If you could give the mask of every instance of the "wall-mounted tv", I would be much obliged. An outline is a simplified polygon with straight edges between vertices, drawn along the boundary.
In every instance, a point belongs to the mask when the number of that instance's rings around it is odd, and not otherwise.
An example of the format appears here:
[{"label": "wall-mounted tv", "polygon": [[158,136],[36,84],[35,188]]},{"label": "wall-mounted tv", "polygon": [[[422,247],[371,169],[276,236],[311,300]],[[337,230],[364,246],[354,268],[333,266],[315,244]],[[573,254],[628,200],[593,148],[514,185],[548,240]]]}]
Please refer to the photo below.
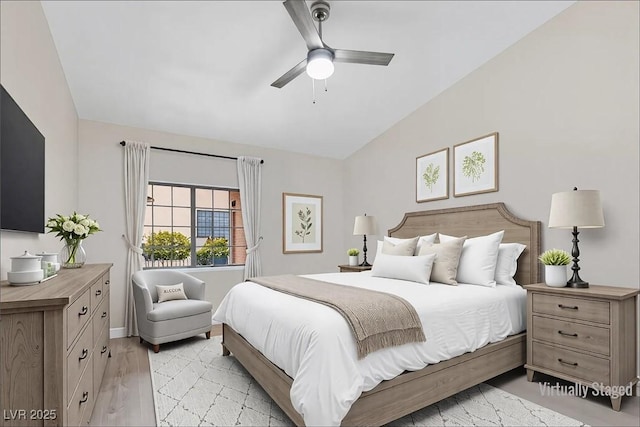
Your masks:
[{"label": "wall-mounted tv", "polygon": [[0,227],[4,230],[44,233],[45,220],[44,215],[45,191],[45,138],[26,115],[4,88],[0,84]]}]

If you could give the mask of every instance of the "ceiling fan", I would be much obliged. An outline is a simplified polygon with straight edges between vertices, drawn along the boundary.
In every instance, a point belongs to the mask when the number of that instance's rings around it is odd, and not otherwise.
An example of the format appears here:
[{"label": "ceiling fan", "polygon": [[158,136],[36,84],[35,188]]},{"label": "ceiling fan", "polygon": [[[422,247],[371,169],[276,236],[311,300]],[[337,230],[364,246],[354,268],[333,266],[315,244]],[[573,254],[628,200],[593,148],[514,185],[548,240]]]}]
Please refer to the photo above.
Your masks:
[{"label": "ceiling fan", "polygon": [[[305,71],[314,79],[326,79],[334,72],[334,62],[356,63],[374,65],[388,65],[395,54],[386,53],[336,49],[330,47],[322,41],[322,23],[329,18],[330,6],[326,0],[317,0],[313,2],[309,11],[304,0],[286,0],[283,4],[300,32],[308,48],[307,57],[271,84],[272,87],[281,88]],[[318,30],[314,24],[314,20],[318,22]]]}]

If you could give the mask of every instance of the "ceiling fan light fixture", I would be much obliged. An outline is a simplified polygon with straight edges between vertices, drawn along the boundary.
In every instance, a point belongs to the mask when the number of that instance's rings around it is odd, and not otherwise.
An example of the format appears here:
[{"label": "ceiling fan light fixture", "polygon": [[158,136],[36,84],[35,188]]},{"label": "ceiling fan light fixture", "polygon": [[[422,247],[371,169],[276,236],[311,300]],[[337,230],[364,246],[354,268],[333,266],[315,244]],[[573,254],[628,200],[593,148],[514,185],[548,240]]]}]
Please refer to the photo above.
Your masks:
[{"label": "ceiling fan light fixture", "polygon": [[332,52],[327,49],[322,48],[318,49],[315,49],[308,52],[306,71],[311,78],[318,80],[326,79],[332,75],[334,71],[334,66],[333,62],[334,56]]}]

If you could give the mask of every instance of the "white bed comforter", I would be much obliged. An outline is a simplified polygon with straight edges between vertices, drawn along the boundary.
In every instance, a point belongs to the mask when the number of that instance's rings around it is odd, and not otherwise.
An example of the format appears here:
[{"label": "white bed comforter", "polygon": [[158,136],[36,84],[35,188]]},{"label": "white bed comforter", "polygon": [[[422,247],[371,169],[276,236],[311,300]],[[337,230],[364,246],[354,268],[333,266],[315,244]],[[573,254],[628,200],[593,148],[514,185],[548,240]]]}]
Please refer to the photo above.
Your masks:
[{"label": "white bed comforter", "polygon": [[406,370],[412,371],[477,349],[489,343],[496,342],[525,329],[526,315],[526,291],[519,287],[498,286],[494,288],[469,285],[450,286],[434,283],[427,285],[392,279],[372,277],[369,272],[357,273],[331,273],[304,276],[334,283],[362,287],[395,294],[409,301],[415,308],[422,322],[427,341],[379,350],[358,361],[355,341],[347,323],[339,313],[327,306],[275,291],[251,282],[244,282],[234,286],[226,296],[213,316],[214,320],[228,324],[271,361],[294,379],[290,395],[293,406],[302,416],[306,425],[322,426],[339,425],[360,393],[370,390],[382,381],[394,378]]}]

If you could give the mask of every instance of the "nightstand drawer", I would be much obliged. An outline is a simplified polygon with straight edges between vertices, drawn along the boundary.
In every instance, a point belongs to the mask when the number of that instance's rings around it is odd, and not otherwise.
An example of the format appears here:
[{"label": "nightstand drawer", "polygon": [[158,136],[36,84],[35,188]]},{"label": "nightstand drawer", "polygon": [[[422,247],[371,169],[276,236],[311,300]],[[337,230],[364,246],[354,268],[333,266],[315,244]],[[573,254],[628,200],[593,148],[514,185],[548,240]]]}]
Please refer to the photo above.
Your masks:
[{"label": "nightstand drawer", "polygon": [[574,319],[584,320],[598,323],[609,324],[609,301],[592,300],[554,295],[542,294],[537,293],[533,295],[533,312],[536,313],[546,314]]},{"label": "nightstand drawer", "polygon": [[610,332],[608,328],[597,327],[585,325],[569,321],[565,321],[537,316],[533,316],[533,339],[540,340],[560,345],[584,350],[601,354],[605,356],[610,356]]},{"label": "nightstand drawer", "polygon": [[533,342],[533,365],[537,366],[558,372],[590,382],[596,382],[608,385],[610,384],[610,375],[609,360],[591,356],[570,350],[546,345],[538,342]]}]

